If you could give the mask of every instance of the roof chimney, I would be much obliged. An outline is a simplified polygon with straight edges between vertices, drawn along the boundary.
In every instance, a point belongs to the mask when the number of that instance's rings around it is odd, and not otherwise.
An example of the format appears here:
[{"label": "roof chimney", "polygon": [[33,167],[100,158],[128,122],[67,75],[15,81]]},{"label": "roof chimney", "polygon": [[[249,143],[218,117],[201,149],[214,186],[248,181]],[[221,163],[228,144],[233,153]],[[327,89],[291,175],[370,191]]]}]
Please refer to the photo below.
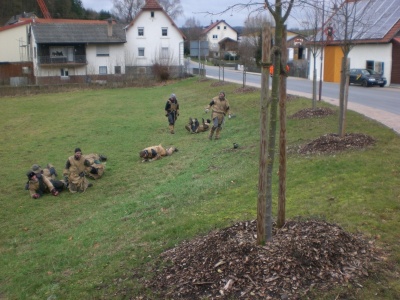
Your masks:
[{"label": "roof chimney", "polygon": [[108,28],[108,37],[111,37],[113,34],[113,24],[112,24],[113,22],[111,18],[107,20],[108,24],[107,26]]}]

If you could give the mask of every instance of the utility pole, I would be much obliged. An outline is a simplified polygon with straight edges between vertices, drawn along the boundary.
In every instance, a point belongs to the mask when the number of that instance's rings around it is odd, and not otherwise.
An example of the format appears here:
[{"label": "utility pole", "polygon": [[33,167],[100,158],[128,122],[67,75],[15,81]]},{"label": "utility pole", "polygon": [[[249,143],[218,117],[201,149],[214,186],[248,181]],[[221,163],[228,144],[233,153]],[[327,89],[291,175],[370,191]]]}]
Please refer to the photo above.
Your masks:
[{"label": "utility pole", "polygon": [[323,0],[322,9],[322,18],[321,37],[321,44],[320,63],[320,73],[319,92],[319,101],[321,101],[322,85],[322,71],[323,61],[324,43],[324,22],[325,4],[325,0]]}]

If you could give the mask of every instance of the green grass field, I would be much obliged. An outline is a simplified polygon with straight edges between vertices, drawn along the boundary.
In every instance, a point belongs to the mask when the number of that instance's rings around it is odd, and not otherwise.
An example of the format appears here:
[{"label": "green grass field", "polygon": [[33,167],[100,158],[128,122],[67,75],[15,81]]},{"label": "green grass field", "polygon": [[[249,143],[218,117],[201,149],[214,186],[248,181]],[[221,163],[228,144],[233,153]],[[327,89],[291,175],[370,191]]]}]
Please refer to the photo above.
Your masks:
[{"label": "green grass field", "polygon": [[[260,91],[245,94],[233,93],[239,86],[232,84],[214,87],[211,81],[202,81],[192,78],[158,87],[74,91],[63,93],[1,98],[0,190],[1,194],[0,269],[0,299],[105,299],[134,298],[143,292],[134,275],[149,276],[143,272],[145,264],[154,260],[159,253],[197,235],[206,234],[212,229],[226,227],[238,221],[256,219],[259,147],[259,117]],[[377,140],[376,145],[368,149],[331,155],[302,156],[290,153],[287,166],[287,218],[317,218],[337,223],[350,232],[362,232],[387,251],[387,261],[379,274],[363,284],[364,288],[354,292],[358,299],[400,299],[399,268],[400,256],[400,137],[387,128],[354,112],[348,111],[347,131],[368,134]],[[34,201],[25,190],[26,172],[32,164],[54,164],[59,174],[76,147],[80,147],[84,154],[93,152],[105,154],[108,158],[105,175],[84,193],[72,194],[66,191],[55,197],[48,195]],[[226,122],[219,141],[209,141],[206,134],[189,134],[184,127],[189,117],[208,118],[203,109],[221,89],[225,91],[236,117]],[[337,132],[337,114],[323,119],[287,120],[287,140],[290,149],[327,133]],[[143,148],[160,143],[164,146],[175,145],[180,151],[156,162],[142,163],[137,153]],[[164,114],[165,103],[171,93],[176,93],[181,108],[175,135],[169,134],[167,120]],[[311,100],[302,99],[288,102],[288,115],[311,106]],[[277,187],[275,183],[273,211],[276,215]],[[232,147],[234,141],[239,144],[238,150]],[[336,299],[333,293],[326,299]]]}]

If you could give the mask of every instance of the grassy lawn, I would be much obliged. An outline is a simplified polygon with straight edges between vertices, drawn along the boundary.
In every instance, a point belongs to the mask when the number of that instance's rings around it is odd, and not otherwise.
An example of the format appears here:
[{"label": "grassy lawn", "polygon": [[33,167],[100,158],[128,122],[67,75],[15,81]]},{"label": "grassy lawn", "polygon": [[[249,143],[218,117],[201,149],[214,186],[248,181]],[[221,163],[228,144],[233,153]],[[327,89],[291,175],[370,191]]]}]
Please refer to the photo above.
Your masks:
[{"label": "grassy lawn", "polygon": [[[140,270],[161,252],[176,245],[183,240],[244,220],[256,219],[259,146],[259,92],[236,94],[237,85],[231,84],[214,88],[211,81],[202,81],[192,78],[167,85],[156,87],[76,91],[20,97],[0,98],[2,104],[0,158],[1,223],[0,240],[0,299],[116,299],[133,297],[142,293],[137,276],[149,276]],[[313,217],[337,223],[350,232],[361,232],[387,250],[387,261],[382,266],[382,273],[372,277],[355,293],[358,299],[400,299],[400,285],[398,280],[400,256],[400,137],[382,125],[349,111],[346,131],[368,134],[377,140],[376,145],[368,149],[331,155],[301,156],[293,153],[288,156],[287,193],[287,218]],[[26,172],[32,164],[54,164],[59,174],[75,147],[80,147],[84,154],[93,152],[105,154],[108,158],[105,175],[83,194],[64,192],[57,197],[47,195],[34,201],[25,190]],[[218,141],[209,141],[206,134],[189,134],[184,127],[189,117],[208,118],[203,109],[222,88],[225,92],[237,117],[227,121]],[[287,146],[291,149],[324,134],[337,131],[337,114],[323,119],[287,120]],[[150,163],[141,163],[138,153],[143,148],[160,143],[164,146],[174,145],[180,150],[172,156]],[[167,120],[164,114],[165,103],[171,93],[176,93],[181,109],[174,136],[169,134]],[[311,105],[310,100],[302,99],[288,102],[288,116]],[[274,214],[276,210],[277,186],[274,186]],[[239,144],[238,150],[232,147],[234,141]],[[336,291],[326,299],[334,299]],[[324,103],[317,103],[321,106],[331,107]]]}]

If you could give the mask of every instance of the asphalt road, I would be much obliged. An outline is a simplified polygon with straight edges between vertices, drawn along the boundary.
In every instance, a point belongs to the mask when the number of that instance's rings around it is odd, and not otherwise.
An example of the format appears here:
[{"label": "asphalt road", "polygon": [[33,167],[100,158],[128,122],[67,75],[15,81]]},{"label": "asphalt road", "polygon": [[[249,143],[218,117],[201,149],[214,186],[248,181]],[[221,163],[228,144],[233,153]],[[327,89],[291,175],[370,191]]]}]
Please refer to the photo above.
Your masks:
[{"label": "asphalt road", "polygon": [[[367,88],[354,85],[349,86],[349,97],[348,108],[363,114],[368,117],[376,120],[400,133],[400,88],[392,87],[371,87]],[[243,72],[234,70],[233,68],[222,68],[211,66],[206,66],[206,76],[211,78],[233,82],[243,84]],[[307,79],[292,77],[288,77],[287,84],[288,93],[312,98],[312,81]],[[338,106],[339,88],[339,83],[322,82],[322,100]],[[261,85],[261,75],[257,73],[246,73],[246,85],[260,87]],[[198,64],[192,63],[191,68],[197,68]],[[319,81],[317,87],[317,100],[319,92]]]}]

